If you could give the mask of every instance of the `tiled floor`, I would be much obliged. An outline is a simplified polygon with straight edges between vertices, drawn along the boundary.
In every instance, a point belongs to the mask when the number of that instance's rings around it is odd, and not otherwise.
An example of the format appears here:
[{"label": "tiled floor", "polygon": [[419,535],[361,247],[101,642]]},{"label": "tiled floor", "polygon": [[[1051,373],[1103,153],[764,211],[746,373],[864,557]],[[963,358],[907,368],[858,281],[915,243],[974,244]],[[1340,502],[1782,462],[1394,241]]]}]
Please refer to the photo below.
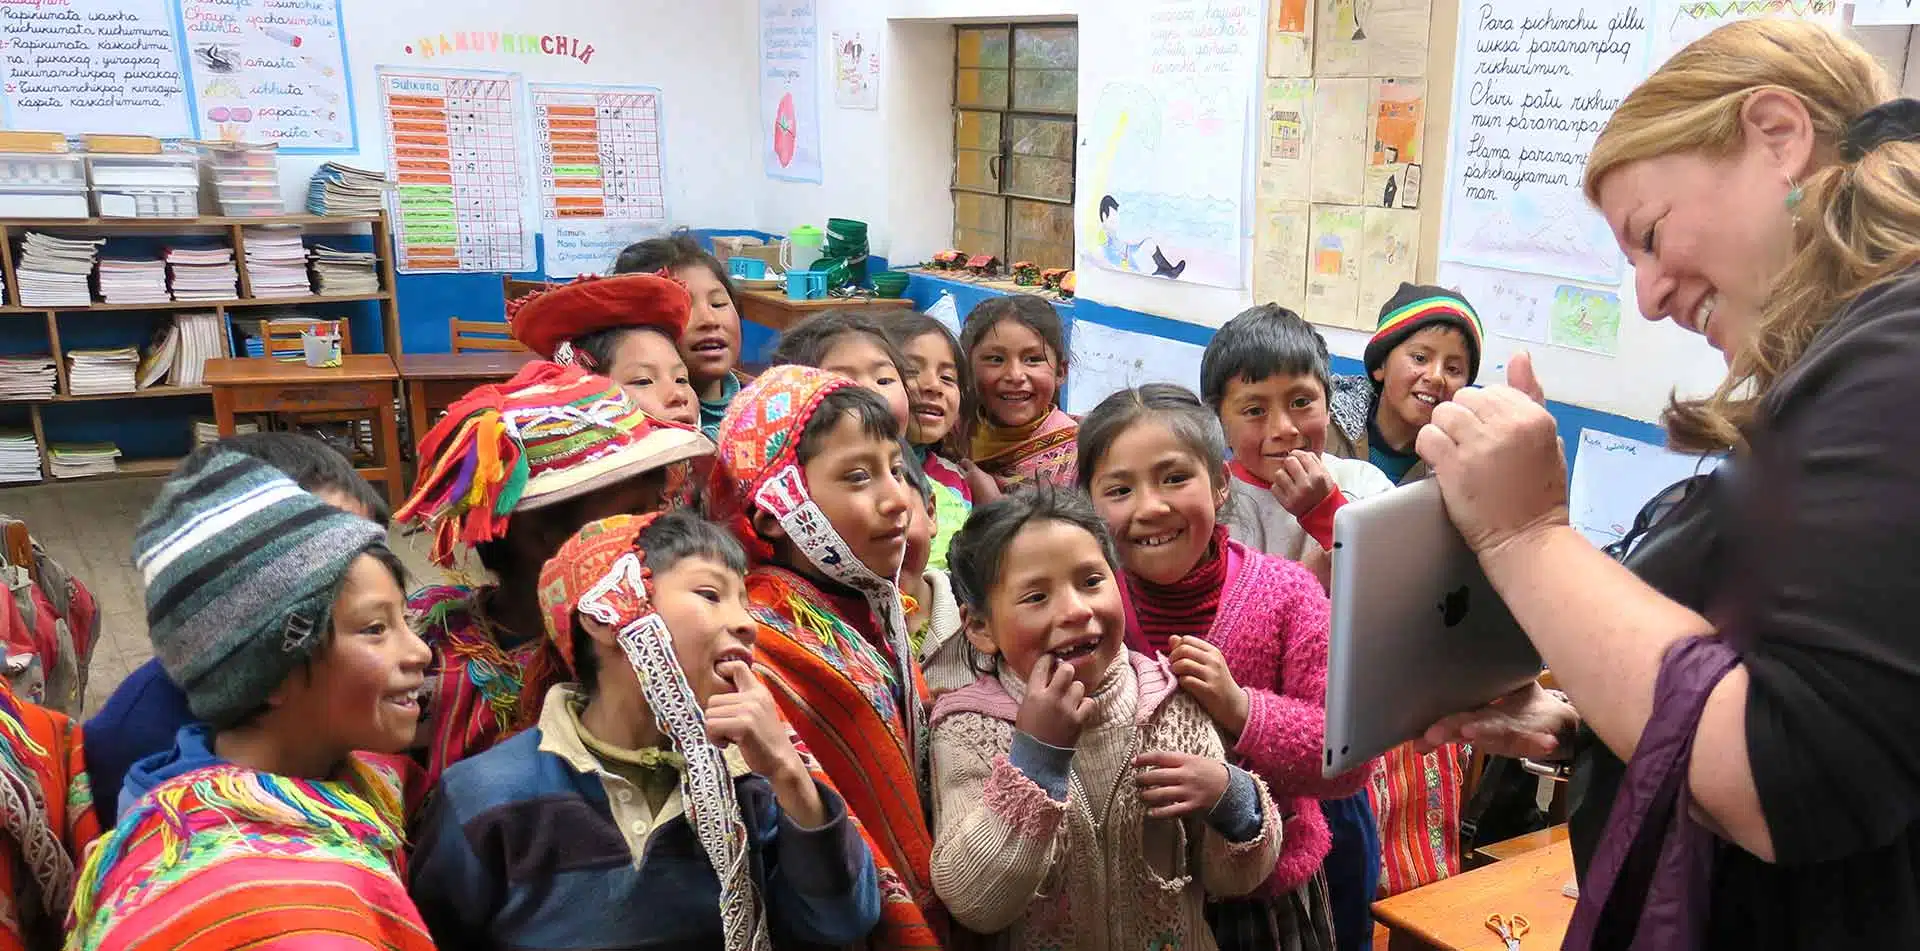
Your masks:
[{"label": "tiled floor", "polygon": [[[31,533],[53,557],[88,586],[101,607],[101,630],[91,662],[85,714],[93,714],[125,676],[152,656],[146,634],[143,588],[132,563],[132,544],[139,519],[159,491],[160,479],[130,479],[115,481],[60,483],[0,489],[0,511],[27,521]],[[394,538],[393,544],[416,583],[437,576],[425,559],[426,539]]]}]

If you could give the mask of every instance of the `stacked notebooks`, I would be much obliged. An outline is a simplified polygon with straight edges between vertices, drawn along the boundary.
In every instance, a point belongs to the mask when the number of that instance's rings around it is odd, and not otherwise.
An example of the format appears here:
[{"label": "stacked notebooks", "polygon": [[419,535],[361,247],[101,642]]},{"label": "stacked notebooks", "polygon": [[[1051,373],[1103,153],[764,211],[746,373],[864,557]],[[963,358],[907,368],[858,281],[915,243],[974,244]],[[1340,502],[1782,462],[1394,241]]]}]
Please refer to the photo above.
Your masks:
[{"label": "stacked notebooks", "polygon": [[69,373],[69,384],[72,395],[100,395],[134,392],[141,358],[137,349],[131,347],[108,349],[77,349],[68,351]]},{"label": "stacked notebooks", "polygon": [[307,254],[298,226],[246,228],[243,233],[246,262],[252,296],[258,298],[300,297],[311,295],[312,290],[306,267]]},{"label": "stacked notebooks", "polygon": [[[221,439],[217,423],[213,419],[200,418],[193,421],[193,443],[196,450]],[[256,421],[238,421],[235,425],[235,435],[251,434],[261,431],[261,424]]]},{"label": "stacked notebooks", "polygon": [[98,284],[102,299],[108,304],[121,304],[164,303],[170,300],[167,284],[165,263],[157,258],[102,258],[98,265]]},{"label": "stacked notebooks", "polygon": [[167,249],[166,258],[171,277],[170,285],[175,299],[184,301],[205,300],[229,300],[237,297],[238,274],[231,248],[223,247],[195,248],[187,247],[176,247]]},{"label": "stacked notebooks", "polygon": [[204,385],[205,360],[227,356],[224,335],[225,324],[218,314],[212,312],[178,313],[169,325],[156,334],[138,368],[137,386],[144,389],[164,383],[171,386],[196,387]]},{"label": "stacked notebooks", "polygon": [[0,429],[0,484],[4,484],[39,481],[42,477],[38,447],[31,432],[17,429]]},{"label": "stacked notebooks", "polygon": [[[311,250],[312,266],[320,294],[330,296],[370,296],[379,293],[379,282],[376,270],[376,255],[372,252],[344,251],[316,244]],[[254,286],[258,289],[257,278]]]},{"label": "stacked notebooks", "polygon": [[77,478],[102,475],[110,475],[118,471],[117,460],[122,453],[117,446],[109,442],[92,443],[67,443],[50,445],[48,452],[50,467],[55,478]]},{"label": "stacked notebooks", "polygon": [[329,161],[316,170],[310,182],[307,208],[312,214],[327,216],[368,215],[378,213],[383,206],[388,184],[381,173],[360,169]]},{"label": "stacked notebooks", "polygon": [[20,301],[23,306],[85,306],[92,303],[88,279],[94,268],[95,257],[106,239],[72,239],[55,237],[28,231],[23,237],[20,255],[15,267]]},{"label": "stacked notebooks", "polygon": [[55,395],[57,384],[56,366],[51,354],[28,354],[0,357],[0,401],[29,400],[45,400]]}]

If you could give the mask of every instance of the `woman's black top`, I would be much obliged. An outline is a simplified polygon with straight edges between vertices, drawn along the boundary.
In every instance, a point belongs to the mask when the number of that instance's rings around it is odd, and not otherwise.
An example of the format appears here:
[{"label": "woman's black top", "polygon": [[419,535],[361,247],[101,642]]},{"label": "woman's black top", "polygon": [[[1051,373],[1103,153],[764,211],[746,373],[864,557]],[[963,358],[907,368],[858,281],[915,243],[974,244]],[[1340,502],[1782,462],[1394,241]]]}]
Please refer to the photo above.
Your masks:
[{"label": "woman's black top", "polygon": [[[1771,865],[1732,845],[1723,845],[1716,858],[1708,947],[1752,949],[1920,948],[1920,268],[1867,292],[1823,330],[1768,395],[1745,454],[1699,484],[1636,545],[1625,563],[1650,585],[1709,618],[1740,652],[1750,678],[1746,720],[1750,761],[1777,858]],[[1587,742],[1576,767],[1571,834],[1578,868],[1584,873],[1625,769],[1598,742]]]}]

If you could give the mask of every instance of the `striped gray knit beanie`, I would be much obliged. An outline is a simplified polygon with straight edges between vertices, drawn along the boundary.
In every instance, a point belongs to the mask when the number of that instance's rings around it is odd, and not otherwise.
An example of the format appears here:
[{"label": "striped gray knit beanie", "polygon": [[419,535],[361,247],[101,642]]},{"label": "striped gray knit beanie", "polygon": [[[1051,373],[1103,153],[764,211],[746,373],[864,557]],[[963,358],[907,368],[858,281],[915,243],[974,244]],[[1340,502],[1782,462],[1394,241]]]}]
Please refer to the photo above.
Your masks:
[{"label": "striped gray knit beanie", "polygon": [[273,690],[318,646],[329,626],[331,606],[355,558],[384,541],[385,531],[375,523],[332,506],[304,490],[273,467],[247,456],[223,451],[193,471],[179,471],[169,478],[136,532],[135,561],[145,581],[149,634],[154,651],[168,676],[185,690],[193,715],[216,726],[227,726],[266,703]]}]

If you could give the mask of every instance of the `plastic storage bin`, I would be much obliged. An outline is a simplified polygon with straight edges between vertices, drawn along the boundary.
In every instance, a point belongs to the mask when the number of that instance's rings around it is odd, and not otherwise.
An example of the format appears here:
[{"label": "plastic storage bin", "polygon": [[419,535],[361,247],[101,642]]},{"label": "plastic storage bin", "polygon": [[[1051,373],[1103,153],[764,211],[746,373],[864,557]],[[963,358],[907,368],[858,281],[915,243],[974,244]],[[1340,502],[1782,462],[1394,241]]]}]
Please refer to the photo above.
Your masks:
[{"label": "plastic storage bin", "polygon": [[73,154],[0,153],[0,188],[41,189],[61,191],[75,187],[85,188],[86,174],[82,156]]},{"label": "plastic storage bin", "polygon": [[103,218],[193,218],[199,215],[198,189],[126,188],[96,189],[94,194],[99,216]]},{"label": "plastic storage bin", "polygon": [[0,186],[0,217],[18,218],[83,219],[89,217],[88,196],[84,183],[67,186]]},{"label": "plastic storage bin", "polygon": [[87,160],[90,182],[96,190],[114,188],[153,189],[197,189],[199,185],[198,160],[192,154],[164,153],[157,155],[88,155]]},{"label": "plastic storage bin", "polygon": [[244,143],[201,143],[200,148],[201,156],[213,166],[271,168],[277,168],[277,148],[273,145],[251,145]]},{"label": "plastic storage bin", "polygon": [[218,200],[221,215],[229,217],[265,217],[285,214],[285,202],[278,195],[268,199],[229,199],[223,195]]}]

